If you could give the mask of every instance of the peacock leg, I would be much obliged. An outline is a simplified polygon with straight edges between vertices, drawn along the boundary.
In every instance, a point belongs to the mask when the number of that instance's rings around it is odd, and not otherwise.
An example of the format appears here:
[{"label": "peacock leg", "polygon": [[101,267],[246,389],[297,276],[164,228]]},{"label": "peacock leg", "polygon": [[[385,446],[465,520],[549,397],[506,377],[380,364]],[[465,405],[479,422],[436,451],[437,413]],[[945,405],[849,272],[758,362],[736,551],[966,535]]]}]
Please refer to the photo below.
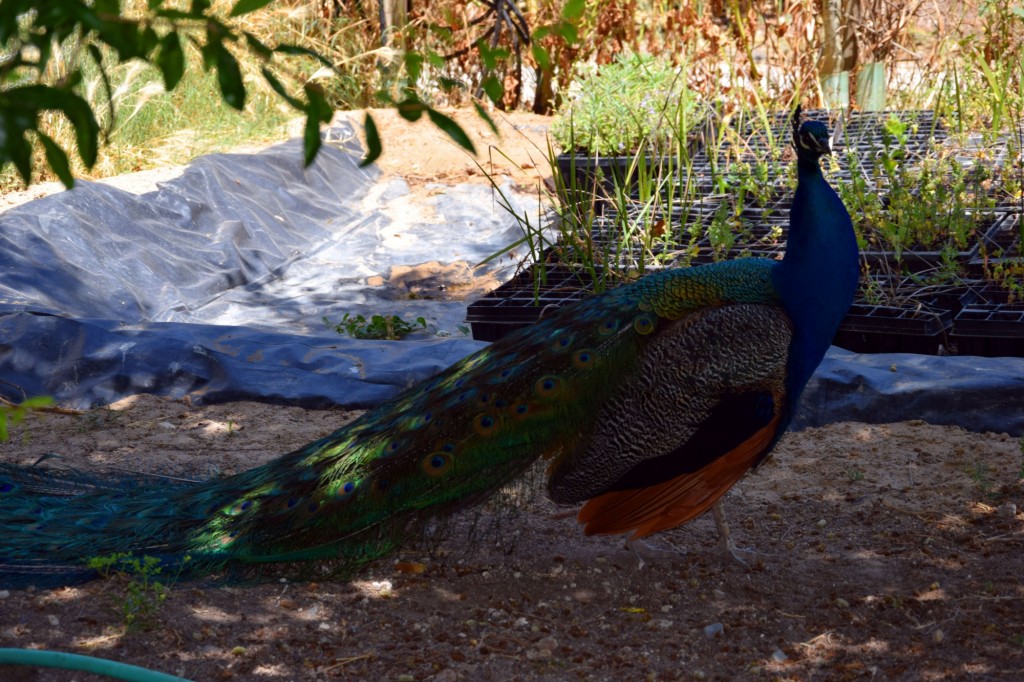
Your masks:
[{"label": "peacock leg", "polygon": [[653,547],[645,542],[643,539],[634,539],[628,536],[625,542],[625,549],[633,552],[639,562],[639,568],[642,569],[646,563],[653,563],[668,560],[678,560],[684,557],[687,552],[686,550],[664,549]]},{"label": "peacock leg", "polygon": [[738,548],[733,540],[724,509],[724,504],[721,498],[713,505],[713,512],[716,526],[719,533],[719,541],[721,552],[726,553],[743,566],[748,566],[747,562],[742,558],[741,554],[746,553],[753,553],[752,550]]}]

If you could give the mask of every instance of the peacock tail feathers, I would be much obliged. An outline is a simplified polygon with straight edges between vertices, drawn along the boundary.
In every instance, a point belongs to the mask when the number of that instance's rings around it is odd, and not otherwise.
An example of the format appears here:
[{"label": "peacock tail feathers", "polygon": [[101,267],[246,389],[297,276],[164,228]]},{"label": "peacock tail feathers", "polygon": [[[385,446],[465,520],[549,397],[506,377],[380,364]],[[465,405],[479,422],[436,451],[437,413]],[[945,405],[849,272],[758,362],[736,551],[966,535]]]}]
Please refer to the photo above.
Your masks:
[{"label": "peacock tail feathers", "polygon": [[391,552],[415,524],[429,514],[448,512],[486,497],[544,455],[552,460],[552,472],[562,471],[579,444],[579,436],[619,420],[601,408],[639,371],[648,348],[692,311],[735,301],[771,302],[770,263],[751,260],[717,267],[662,272],[588,300],[513,334],[370,411],[334,433],[260,467],[228,478],[198,483],[134,480],[102,481],[76,475],[77,488],[51,470],[0,467],[0,565],[79,563],[83,557],[126,551],[160,557],[171,563],[188,554],[190,571],[216,570],[230,564],[329,560],[355,566]]},{"label": "peacock tail feathers", "polygon": [[786,257],[781,261],[748,259],[658,273],[562,309],[472,355],[327,436],[255,469],[226,478],[194,483],[147,478],[112,480],[0,465],[0,584],[32,581],[49,572],[58,582],[81,578],[85,558],[120,553],[155,556],[170,566],[192,574],[270,563],[315,561],[350,570],[395,550],[424,520],[483,500],[543,457],[548,460],[548,493],[557,503],[586,503],[580,516],[587,533],[633,532],[637,537],[678,525],[707,509],[741,476],[765,457],[788,424],[793,403],[824,353],[856,287],[857,253],[848,213],[819,172],[817,157],[828,151],[827,130],[807,122],[796,130],[799,184],[793,207]]}]

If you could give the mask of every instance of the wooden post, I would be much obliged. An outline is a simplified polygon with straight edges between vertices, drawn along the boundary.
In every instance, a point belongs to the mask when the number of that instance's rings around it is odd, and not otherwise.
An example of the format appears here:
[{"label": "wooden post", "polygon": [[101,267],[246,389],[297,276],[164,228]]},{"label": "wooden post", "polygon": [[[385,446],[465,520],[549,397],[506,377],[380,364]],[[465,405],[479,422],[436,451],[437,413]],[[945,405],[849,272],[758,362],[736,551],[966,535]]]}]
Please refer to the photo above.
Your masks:
[{"label": "wooden post", "polygon": [[857,47],[855,34],[851,25],[852,21],[860,12],[860,0],[821,0],[821,12],[824,36],[821,75],[821,84],[826,108],[848,108],[850,100],[849,72],[857,63]]},{"label": "wooden post", "polygon": [[409,0],[379,0],[381,35],[382,46],[392,45],[395,32],[400,33],[408,21]]}]

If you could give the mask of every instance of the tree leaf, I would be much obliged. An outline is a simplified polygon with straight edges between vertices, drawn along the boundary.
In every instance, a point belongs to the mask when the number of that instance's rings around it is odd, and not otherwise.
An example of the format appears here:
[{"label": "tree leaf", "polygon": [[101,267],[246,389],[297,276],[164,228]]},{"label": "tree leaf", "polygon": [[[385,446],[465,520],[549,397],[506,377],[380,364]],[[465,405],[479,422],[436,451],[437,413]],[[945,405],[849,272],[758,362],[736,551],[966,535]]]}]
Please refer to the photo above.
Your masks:
[{"label": "tree leaf", "polygon": [[238,0],[233,7],[229,16],[234,17],[240,16],[257,10],[269,4],[273,0]]},{"label": "tree leaf", "polygon": [[[112,131],[116,118],[114,114],[116,107],[113,96],[113,90],[108,73],[104,67],[103,62],[103,56],[99,47],[94,43],[90,43],[87,49],[95,64],[100,75],[104,88],[110,113],[109,121],[105,134],[108,137]],[[67,87],[75,87],[70,85]]]},{"label": "tree leaf", "polygon": [[535,42],[531,45],[531,51],[534,58],[540,68],[545,70],[549,68],[550,64],[550,59],[548,50],[539,44]]},{"label": "tree leaf", "polygon": [[419,79],[421,73],[424,57],[420,53],[410,50],[403,55],[404,63],[411,83],[416,83]]},{"label": "tree leaf", "polygon": [[276,93],[284,99],[291,106],[295,109],[304,112],[306,108],[302,101],[290,95],[283,85],[267,67],[262,67],[261,72],[267,82]]},{"label": "tree leaf", "polygon": [[476,154],[475,147],[463,129],[452,119],[431,108],[426,107],[427,113],[432,123],[442,130],[458,144],[471,153]]},{"label": "tree leaf", "polygon": [[29,185],[31,181],[31,165],[32,149],[25,139],[25,130],[36,130],[37,123],[34,119],[28,127],[13,121],[14,117],[3,117],[4,131],[3,139],[0,143],[0,161],[9,161],[14,165],[25,185]]},{"label": "tree leaf", "polygon": [[316,118],[318,122],[329,123],[333,117],[334,110],[327,101],[321,87],[315,83],[307,82],[303,87],[309,103],[309,110]]},{"label": "tree leaf", "polygon": [[573,44],[577,42],[578,38],[578,29],[574,24],[567,22],[563,22],[557,27],[556,31],[563,39],[568,44]]},{"label": "tree leaf", "polygon": [[58,177],[67,189],[71,189],[74,185],[74,179],[70,169],[68,157],[64,151],[48,136],[40,131],[36,131],[36,134],[43,146],[47,163],[51,169]]},{"label": "tree leaf", "polygon": [[312,83],[305,83],[304,88],[308,103],[305,109],[307,115],[304,136],[305,165],[309,166],[314,160],[321,146],[320,123],[329,123],[333,115],[333,111],[319,87]]},{"label": "tree leaf", "polygon": [[155,62],[162,74],[165,86],[168,91],[173,90],[180,81],[183,75],[185,66],[185,57],[178,34],[174,32],[170,32],[161,40],[160,49],[155,58]]},{"label": "tree leaf", "polygon": [[304,128],[303,145],[305,161],[305,166],[309,166],[313,161],[320,148],[322,142],[320,134],[320,122],[311,105],[307,112],[306,124]]},{"label": "tree leaf", "polygon": [[479,102],[475,101],[472,103],[477,113],[489,126],[496,135],[500,134],[498,129],[495,123],[488,113]]},{"label": "tree leaf", "polygon": [[267,46],[254,35],[248,32],[243,32],[247,43],[250,49],[265,61],[269,61],[273,55],[273,50]]},{"label": "tree leaf", "polygon": [[414,95],[410,95],[405,99],[395,105],[400,115],[407,120],[411,122],[419,121],[424,111],[430,109]]},{"label": "tree leaf", "polygon": [[272,51],[279,53],[295,56],[307,56],[315,59],[332,71],[336,71],[334,64],[329,60],[312,49],[292,44],[284,43],[279,45]]},{"label": "tree leaf", "polygon": [[481,86],[492,102],[499,103],[503,97],[504,91],[503,84],[493,75],[485,79],[481,84]]},{"label": "tree leaf", "polygon": [[561,16],[565,19],[571,20],[581,17],[586,5],[586,0],[568,0],[562,9]]},{"label": "tree leaf", "polygon": [[[215,58],[219,86],[225,101],[232,107],[240,111],[244,109],[246,92],[238,62],[219,40],[215,38],[215,42],[211,43],[211,51]],[[212,35],[208,39],[214,39]]]},{"label": "tree leaf", "polygon": [[359,167],[364,167],[374,162],[382,154],[382,146],[377,127],[371,115],[367,112],[364,119],[364,128],[366,137],[367,147],[366,154],[359,164]]}]

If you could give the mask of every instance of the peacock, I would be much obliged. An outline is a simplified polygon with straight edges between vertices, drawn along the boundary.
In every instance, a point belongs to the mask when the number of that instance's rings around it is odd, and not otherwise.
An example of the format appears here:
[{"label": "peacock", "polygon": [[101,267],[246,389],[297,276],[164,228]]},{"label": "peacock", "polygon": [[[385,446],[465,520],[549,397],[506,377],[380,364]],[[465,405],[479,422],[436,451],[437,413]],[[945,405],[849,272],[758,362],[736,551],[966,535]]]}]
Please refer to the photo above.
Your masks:
[{"label": "peacock", "polygon": [[483,500],[542,458],[548,459],[547,492],[556,503],[582,506],[577,514],[585,534],[627,534],[636,539],[679,526],[715,506],[730,487],[766,457],[786,429],[802,390],[824,355],[858,285],[858,254],[849,213],[822,175],[818,160],[830,151],[827,125],[801,120],[798,106],[792,117],[798,177],[784,259],[746,259],[657,272],[561,310],[486,347],[327,436],[257,468],[224,479],[179,483],[141,477],[113,480],[38,467],[0,466],[0,586],[63,584],[91,578],[85,558],[121,554],[155,557],[165,566],[192,576],[277,563],[312,562],[348,571],[395,551],[418,523]]}]

